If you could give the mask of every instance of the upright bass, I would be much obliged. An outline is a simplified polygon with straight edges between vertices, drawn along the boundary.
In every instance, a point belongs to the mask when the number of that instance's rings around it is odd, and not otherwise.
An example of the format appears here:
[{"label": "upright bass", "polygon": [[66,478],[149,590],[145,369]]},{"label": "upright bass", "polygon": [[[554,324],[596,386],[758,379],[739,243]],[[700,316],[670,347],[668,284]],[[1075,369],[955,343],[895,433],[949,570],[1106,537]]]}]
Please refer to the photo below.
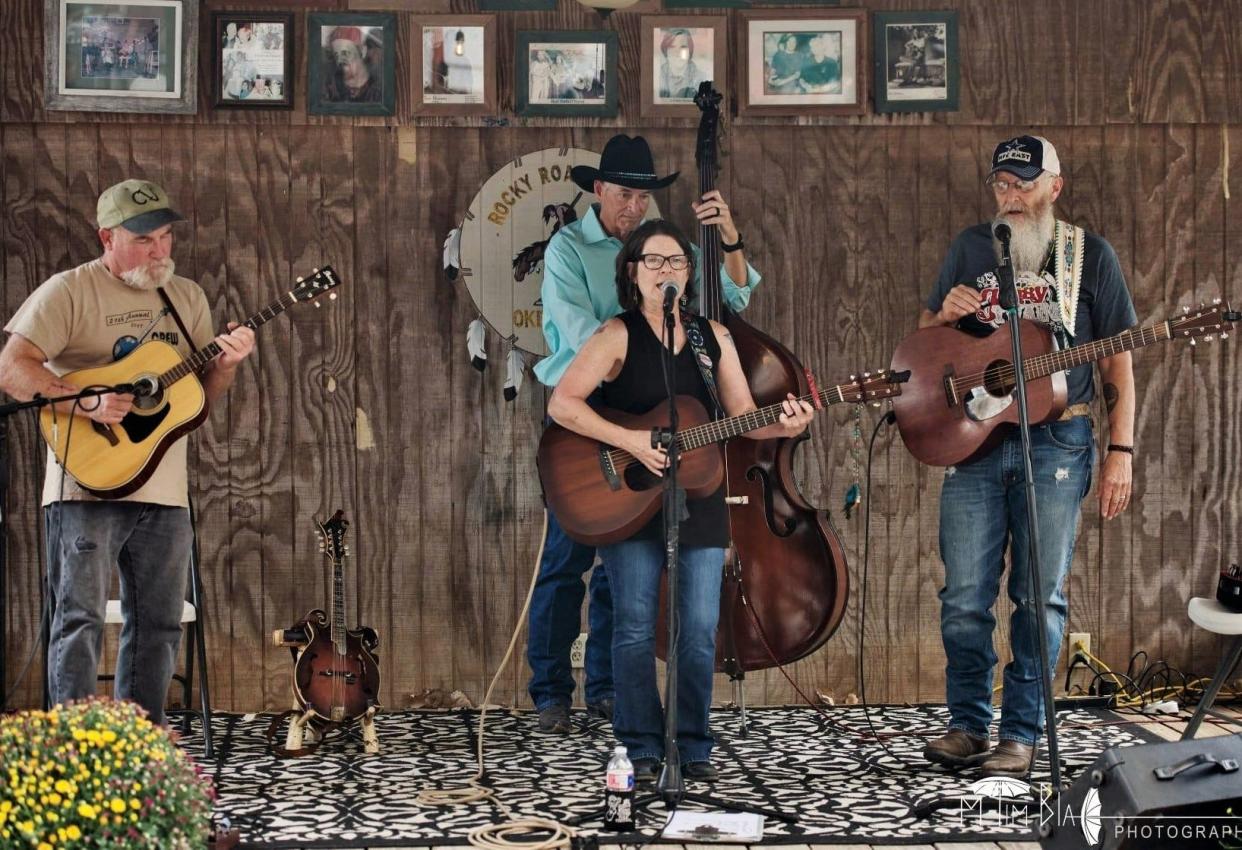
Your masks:
[{"label": "upright bass", "polygon": [[[726,492],[732,545],[726,558],[717,647],[717,669],[738,682],[746,672],[791,663],[814,652],[825,643],[841,623],[848,596],[848,576],[843,548],[826,511],[815,508],[800,493],[793,470],[795,450],[808,434],[790,438],[733,440],[726,444]],[[797,358],[781,343],[750,326],[723,304],[720,276],[721,249],[715,225],[699,225],[702,315],[726,325],[736,346],[751,393],[759,407],[780,403],[789,392],[801,398],[809,393],[807,373]],[[700,197],[715,188],[720,94],[704,81],[694,101],[702,112],[696,147]]]}]

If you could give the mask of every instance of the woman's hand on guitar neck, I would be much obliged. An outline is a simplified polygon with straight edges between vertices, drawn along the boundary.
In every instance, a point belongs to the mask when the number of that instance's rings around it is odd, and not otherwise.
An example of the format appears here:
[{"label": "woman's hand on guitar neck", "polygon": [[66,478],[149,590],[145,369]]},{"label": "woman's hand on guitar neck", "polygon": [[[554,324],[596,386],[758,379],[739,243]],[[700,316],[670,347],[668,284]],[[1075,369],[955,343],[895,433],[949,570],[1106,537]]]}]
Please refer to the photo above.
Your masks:
[{"label": "woman's hand on guitar neck", "polygon": [[652,448],[651,443],[651,432],[644,430],[626,430],[626,437],[618,447],[623,449],[634,457],[653,473],[659,476],[663,476],[663,470],[668,466],[668,457],[666,451],[662,448]]}]

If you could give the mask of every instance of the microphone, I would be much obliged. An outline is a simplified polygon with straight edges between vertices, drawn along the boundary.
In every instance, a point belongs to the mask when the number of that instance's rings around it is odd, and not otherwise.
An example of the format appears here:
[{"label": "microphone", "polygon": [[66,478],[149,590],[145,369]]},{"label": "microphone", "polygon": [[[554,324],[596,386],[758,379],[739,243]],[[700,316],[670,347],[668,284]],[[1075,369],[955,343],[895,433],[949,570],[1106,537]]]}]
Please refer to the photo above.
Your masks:
[{"label": "microphone", "polygon": [[137,379],[132,383],[117,384],[114,388],[117,392],[131,394],[138,398],[145,398],[155,396],[160,390],[158,380],[152,376],[144,376]]},{"label": "microphone", "polygon": [[991,231],[994,238],[1006,245],[1011,241],[1012,230],[1009,224],[1002,220],[997,220],[992,222]]},{"label": "microphone", "polygon": [[661,283],[659,288],[663,296],[663,310],[670,311],[678,295],[678,287],[676,282],[669,280]]}]

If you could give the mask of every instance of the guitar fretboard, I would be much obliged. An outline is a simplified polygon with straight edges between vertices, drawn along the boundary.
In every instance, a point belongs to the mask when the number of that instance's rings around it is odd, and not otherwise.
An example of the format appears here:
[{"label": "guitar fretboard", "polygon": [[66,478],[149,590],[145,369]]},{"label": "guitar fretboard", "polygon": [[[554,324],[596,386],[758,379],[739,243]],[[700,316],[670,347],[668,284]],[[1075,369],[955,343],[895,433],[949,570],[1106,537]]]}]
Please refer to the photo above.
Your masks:
[{"label": "guitar fretboard", "polygon": [[1171,329],[1168,320],[1154,325],[1125,331],[1115,336],[1062,350],[1029,358],[1025,362],[1027,378],[1038,378],[1124,352],[1132,350],[1171,338]]},{"label": "guitar fretboard", "polygon": [[[177,365],[158,376],[161,387],[167,387],[180,380],[187,375],[200,370],[222,352],[221,346],[213,340],[212,342],[190,355]],[[296,300],[291,293],[286,293],[275,302],[241,323],[244,326],[254,330],[287,310]]]},{"label": "guitar fretboard", "polygon": [[[777,422],[784,412],[783,403],[777,403],[734,417],[714,421],[685,429],[678,434],[678,444],[681,451],[690,451],[762,428]],[[826,392],[819,393],[821,401],[828,405],[844,402],[847,388],[857,395],[857,384],[835,386]],[[798,401],[813,402],[813,394],[799,396]]]},{"label": "guitar fretboard", "polygon": [[345,598],[343,572],[343,556],[335,555],[331,557],[333,568],[333,604],[331,628],[332,642],[338,655],[346,655],[346,634],[344,613],[345,609]]}]

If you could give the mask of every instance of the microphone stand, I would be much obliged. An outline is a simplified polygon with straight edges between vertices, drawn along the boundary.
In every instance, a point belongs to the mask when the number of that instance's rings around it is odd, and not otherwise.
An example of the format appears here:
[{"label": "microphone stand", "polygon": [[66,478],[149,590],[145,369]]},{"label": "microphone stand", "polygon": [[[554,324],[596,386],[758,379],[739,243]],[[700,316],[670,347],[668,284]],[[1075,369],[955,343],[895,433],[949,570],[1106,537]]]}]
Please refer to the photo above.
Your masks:
[{"label": "microphone stand", "polygon": [[[1040,572],[1042,550],[1033,470],[1028,401],[1023,361],[1018,297],[1010,249],[1010,230],[1006,227],[996,229],[1001,246],[1001,264],[996,271],[999,288],[1000,306],[1006,311],[1012,346],[1012,357],[1015,373],[1015,395],[1018,403],[1019,425],[1023,457],[1029,543],[1028,562],[1028,597],[1026,612],[1031,619],[1037,638],[1038,659],[1051,777],[1051,792],[1058,796],[1062,789],[1060,764],[1050,666],[1051,660],[1043,610],[1045,597]],[[1038,737],[1034,748],[1038,752]]]}]

